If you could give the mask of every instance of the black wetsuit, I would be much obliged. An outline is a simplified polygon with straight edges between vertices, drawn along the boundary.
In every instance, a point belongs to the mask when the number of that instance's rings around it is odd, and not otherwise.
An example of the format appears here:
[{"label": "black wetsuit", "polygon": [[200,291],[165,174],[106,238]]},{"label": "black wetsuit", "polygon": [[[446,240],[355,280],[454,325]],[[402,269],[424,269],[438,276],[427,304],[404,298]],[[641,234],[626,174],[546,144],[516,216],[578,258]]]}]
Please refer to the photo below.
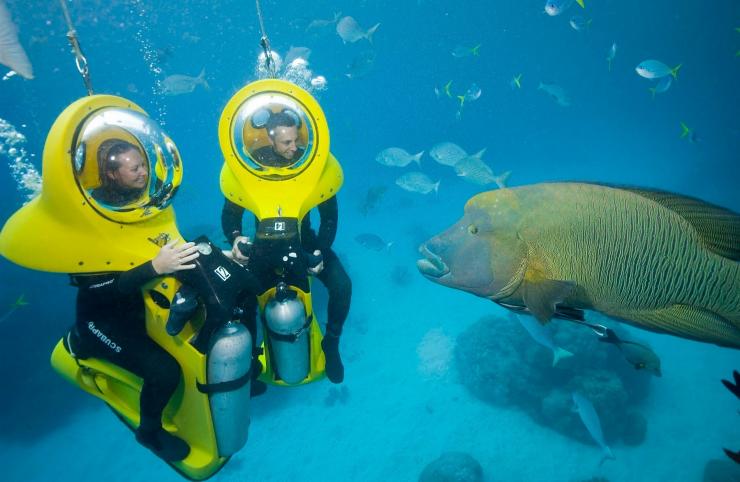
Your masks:
[{"label": "black wetsuit", "polygon": [[294,160],[288,160],[276,153],[271,145],[267,145],[257,149],[252,154],[252,158],[261,165],[272,167],[285,167],[291,164],[301,158],[305,152],[303,148],[298,148],[293,157]]},{"label": "black wetsuit", "polygon": [[107,360],[135,374],[143,379],[140,401],[140,413],[143,421],[147,420],[160,425],[162,411],[179,384],[181,370],[176,360],[147,335],[145,325],[145,309],[140,287],[157,275],[150,261],[128,271],[91,275],[71,275],[72,284],[78,287],[76,324],[70,333],[70,347],[76,357],[83,359],[92,357]]},{"label": "black wetsuit", "polygon": [[[325,285],[329,292],[327,332],[337,337],[341,335],[343,326],[349,311],[352,289],[351,281],[337,256],[331,248],[337,232],[338,216],[338,205],[336,197],[332,197],[317,206],[320,217],[320,223],[318,236],[311,227],[309,213],[304,217],[301,224],[301,244],[304,251],[312,252],[318,249],[323,254],[324,269],[316,276]],[[227,199],[222,210],[222,227],[225,235],[232,245],[237,237],[242,235],[242,219],[245,209]],[[265,286],[272,282],[271,273],[265,269],[257,269],[258,275]],[[245,314],[250,317],[254,317],[256,309],[254,305],[256,300],[245,300]],[[252,320],[246,319],[247,326],[253,324]],[[255,260],[258,266],[260,260]]]}]

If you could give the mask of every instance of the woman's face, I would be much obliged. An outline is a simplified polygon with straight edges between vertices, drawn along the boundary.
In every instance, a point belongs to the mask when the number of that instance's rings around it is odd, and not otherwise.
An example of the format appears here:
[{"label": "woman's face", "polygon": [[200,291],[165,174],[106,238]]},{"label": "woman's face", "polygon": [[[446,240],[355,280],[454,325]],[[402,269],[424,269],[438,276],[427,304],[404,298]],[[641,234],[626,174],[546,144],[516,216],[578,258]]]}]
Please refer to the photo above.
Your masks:
[{"label": "woman's face", "polygon": [[147,164],[137,150],[131,149],[117,155],[115,160],[119,163],[120,167],[113,171],[108,172],[108,176],[121,188],[128,190],[139,190],[143,189],[147,186],[148,178],[148,168]]}]

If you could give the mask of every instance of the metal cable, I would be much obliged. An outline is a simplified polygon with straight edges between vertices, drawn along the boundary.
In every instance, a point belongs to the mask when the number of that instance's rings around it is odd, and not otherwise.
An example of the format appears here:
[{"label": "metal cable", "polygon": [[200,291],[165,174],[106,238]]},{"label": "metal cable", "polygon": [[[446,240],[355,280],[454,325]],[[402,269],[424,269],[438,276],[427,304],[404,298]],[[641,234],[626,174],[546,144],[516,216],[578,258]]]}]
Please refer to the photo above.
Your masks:
[{"label": "metal cable", "polygon": [[66,4],[66,0],[60,0],[60,2],[68,29],[68,31],[66,35],[75,56],[75,63],[78,71],[81,75],[88,95],[94,95],[91,79],[89,73],[88,62],[82,51],[76,31],[72,22],[70,14]]}]

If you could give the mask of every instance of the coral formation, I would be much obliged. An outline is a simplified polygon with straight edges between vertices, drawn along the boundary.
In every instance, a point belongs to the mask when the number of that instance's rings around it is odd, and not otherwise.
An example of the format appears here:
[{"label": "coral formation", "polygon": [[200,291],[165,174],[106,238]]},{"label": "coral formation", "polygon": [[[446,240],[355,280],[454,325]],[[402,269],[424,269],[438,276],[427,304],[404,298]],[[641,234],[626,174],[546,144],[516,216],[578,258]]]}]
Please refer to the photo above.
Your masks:
[{"label": "coral formation", "polygon": [[[599,341],[598,337],[588,328],[564,321],[553,321],[553,339],[557,345],[573,353],[573,357],[567,358],[552,367],[552,352],[535,342],[521,325],[506,317],[487,316],[472,325],[458,337],[455,349],[455,361],[462,383],[477,397],[492,404],[517,407],[523,410],[537,422],[585,443],[594,443],[579,417],[572,409],[571,392],[578,391],[591,401],[600,417],[604,435],[608,443],[618,440],[630,445],[639,445],[646,438],[647,424],[645,418],[636,411],[636,405],[648,395],[651,375],[636,370],[625,361],[616,347]],[[629,338],[619,326],[611,326],[621,338]]]},{"label": "coral formation", "polygon": [[446,452],[426,466],[419,477],[419,482],[483,482],[483,470],[479,462],[469,454],[460,452]]}]

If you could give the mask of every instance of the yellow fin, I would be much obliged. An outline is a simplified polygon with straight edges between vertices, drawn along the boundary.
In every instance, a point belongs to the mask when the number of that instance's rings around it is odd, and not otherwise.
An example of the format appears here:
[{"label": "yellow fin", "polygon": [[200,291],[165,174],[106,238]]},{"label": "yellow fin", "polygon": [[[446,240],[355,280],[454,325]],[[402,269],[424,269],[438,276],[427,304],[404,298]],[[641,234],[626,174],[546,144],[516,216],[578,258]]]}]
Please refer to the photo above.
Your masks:
[{"label": "yellow fin", "polygon": [[530,312],[534,315],[536,319],[542,323],[546,323],[552,318],[556,311],[556,305],[564,300],[573,290],[576,286],[574,282],[570,281],[553,280],[542,277],[539,273],[527,270],[522,288],[523,292],[522,298],[525,305]]}]

